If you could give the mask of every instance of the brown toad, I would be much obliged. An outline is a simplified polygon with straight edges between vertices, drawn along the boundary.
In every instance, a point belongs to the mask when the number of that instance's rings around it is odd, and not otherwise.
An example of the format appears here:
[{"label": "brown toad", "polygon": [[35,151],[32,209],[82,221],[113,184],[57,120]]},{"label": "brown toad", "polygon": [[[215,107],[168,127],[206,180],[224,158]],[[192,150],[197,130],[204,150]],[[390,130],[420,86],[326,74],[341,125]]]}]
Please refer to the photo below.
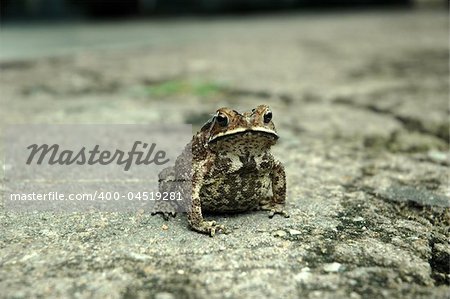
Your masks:
[{"label": "brown toad", "polygon": [[[267,105],[261,105],[249,112],[241,113],[228,108],[220,108],[193,138],[184,151],[177,159],[174,167],[167,168],[160,173],[160,192],[172,192],[173,181],[189,180],[190,198],[186,207],[189,225],[196,231],[213,236],[217,230],[226,232],[225,227],[214,222],[204,220],[203,213],[233,213],[254,210],[270,210],[269,217],[278,214],[288,217],[287,213],[283,210],[286,196],[286,179],[283,165],[273,157],[270,151],[271,146],[275,144],[279,138],[272,120],[272,113]],[[175,216],[174,210],[154,213],[162,213],[166,220],[168,215]]]}]

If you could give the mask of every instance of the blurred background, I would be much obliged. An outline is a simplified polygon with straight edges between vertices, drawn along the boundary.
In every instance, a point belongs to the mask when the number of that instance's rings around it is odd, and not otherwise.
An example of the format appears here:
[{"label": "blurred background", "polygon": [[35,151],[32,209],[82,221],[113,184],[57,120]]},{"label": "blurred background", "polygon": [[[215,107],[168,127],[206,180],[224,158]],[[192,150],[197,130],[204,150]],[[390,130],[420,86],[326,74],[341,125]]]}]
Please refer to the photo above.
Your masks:
[{"label": "blurred background", "polygon": [[1,5],[1,15],[3,20],[12,20],[33,18],[38,19],[54,19],[112,17],[170,15],[187,14],[234,13],[247,13],[263,11],[302,9],[318,9],[350,7],[391,6],[410,6],[420,4],[436,3],[440,1],[428,0],[313,0],[191,0],[187,1],[173,0],[93,0],[89,1],[79,0],[2,0]]},{"label": "blurred background", "polygon": [[[265,101],[285,116],[281,121],[291,127],[296,113],[304,118],[291,130],[314,134],[328,132],[343,134],[336,125],[337,119],[323,124],[322,118],[338,119],[332,104],[346,105],[355,101],[409,119],[425,130],[433,130],[447,141],[448,131],[443,124],[446,101],[442,96],[448,89],[441,84],[430,96],[421,95],[446,78],[448,49],[447,1],[434,0],[210,0],[91,0],[1,0],[0,58],[2,99],[5,103],[2,122],[95,122],[189,122],[198,128],[220,105],[245,110]],[[428,82],[425,89],[417,90],[416,80]],[[373,124],[369,127],[376,131],[383,131],[384,127]],[[421,114],[425,107],[435,109],[433,113]],[[308,103],[319,106],[310,109]]]},{"label": "blurred background", "polygon": [[[1,0],[0,60],[2,100],[5,108],[0,113],[1,125],[13,122],[80,123],[132,123],[175,122],[192,123],[195,130],[220,106],[230,106],[239,110],[246,110],[265,102],[283,117],[276,122],[288,128],[286,134],[326,135],[360,137],[369,134],[396,139],[399,119],[406,122],[406,129],[433,133],[439,143],[448,141],[447,113],[448,35],[447,1],[435,0],[196,0],[186,1],[174,0]],[[365,107],[379,113],[369,122],[364,115],[367,111],[354,112],[355,107]],[[380,116],[395,117],[390,130]],[[285,141],[298,142],[297,137]]]}]

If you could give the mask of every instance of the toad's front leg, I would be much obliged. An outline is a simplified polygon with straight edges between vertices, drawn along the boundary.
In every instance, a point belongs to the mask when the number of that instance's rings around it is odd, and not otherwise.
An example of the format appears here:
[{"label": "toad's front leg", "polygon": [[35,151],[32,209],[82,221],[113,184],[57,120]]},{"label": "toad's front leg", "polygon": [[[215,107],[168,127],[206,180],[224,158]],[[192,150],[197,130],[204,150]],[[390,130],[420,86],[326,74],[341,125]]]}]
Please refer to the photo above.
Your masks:
[{"label": "toad's front leg", "polygon": [[225,226],[217,224],[215,221],[205,221],[202,215],[200,192],[204,180],[204,176],[207,170],[203,162],[198,169],[198,170],[194,172],[192,179],[191,201],[188,205],[187,215],[188,217],[188,222],[191,228],[195,231],[213,236],[218,232],[222,232],[226,233],[228,232]]},{"label": "toad's front leg", "polygon": [[279,161],[274,161],[274,166],[272,170],[271,176],[272,184],[272,190],[273,196],[261,202],[260,209],[269,211],[269,217],[272,218],[275,214],[279,214],[287,218],[289,217],[289,214],[284,210],[285,206],[286,196],[286,177],[284,167]]}]

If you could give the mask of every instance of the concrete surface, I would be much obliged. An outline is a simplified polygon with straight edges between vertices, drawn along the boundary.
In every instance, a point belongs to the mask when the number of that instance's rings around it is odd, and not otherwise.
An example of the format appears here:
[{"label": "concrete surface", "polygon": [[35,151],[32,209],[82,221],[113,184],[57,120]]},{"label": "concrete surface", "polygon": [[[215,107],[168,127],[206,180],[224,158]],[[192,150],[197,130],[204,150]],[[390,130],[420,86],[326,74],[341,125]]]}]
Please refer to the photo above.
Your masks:
[{"label": "concrete surface", "polygon": [[414,11],[307,14],[253,17],[249,19],[181,20],[174,22],[137,22],[111,26],[84,24],[85,42],[73,41],[73,32],[66,27],[10,28],[2,28],[1,64],[1,132],[8,123],[156,123],[191,122],[198,127],[221,105],[244,110],[265,102],[271,106],[281,139],[274,151],[286,166],[288,182],[288,208],[292,217],[268,219],[265,212],[209,217],[234,229],[232,233],[212,238],[190,231],[184,215],[168,222],[145,214],[93,213],[56,214],[51,212],[24,214],[0,209],[0,297],[9,298],[211,298],[449,298],[449,230],[450,222],[448,172],[449,163],[448,144],[448,15],[444,11]]}]

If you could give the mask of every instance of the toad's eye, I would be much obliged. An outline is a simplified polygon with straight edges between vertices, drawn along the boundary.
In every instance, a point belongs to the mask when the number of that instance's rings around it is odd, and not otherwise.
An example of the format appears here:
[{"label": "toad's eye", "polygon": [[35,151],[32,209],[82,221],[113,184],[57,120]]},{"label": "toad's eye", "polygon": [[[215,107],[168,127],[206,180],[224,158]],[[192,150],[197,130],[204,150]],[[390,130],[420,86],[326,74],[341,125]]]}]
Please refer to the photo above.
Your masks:
[{"label": "toad's eye", "polygon": [[264,123],[269,123],[271,121],[272,117],[272,113],[271,111],[267,111],[264,115]]},{"label": "toad's eye", "polygon": [[228,124],[228,117],[222,114],[218,114],[216,117],[216,120],[219,125],[223,127],[227,126]]}]

